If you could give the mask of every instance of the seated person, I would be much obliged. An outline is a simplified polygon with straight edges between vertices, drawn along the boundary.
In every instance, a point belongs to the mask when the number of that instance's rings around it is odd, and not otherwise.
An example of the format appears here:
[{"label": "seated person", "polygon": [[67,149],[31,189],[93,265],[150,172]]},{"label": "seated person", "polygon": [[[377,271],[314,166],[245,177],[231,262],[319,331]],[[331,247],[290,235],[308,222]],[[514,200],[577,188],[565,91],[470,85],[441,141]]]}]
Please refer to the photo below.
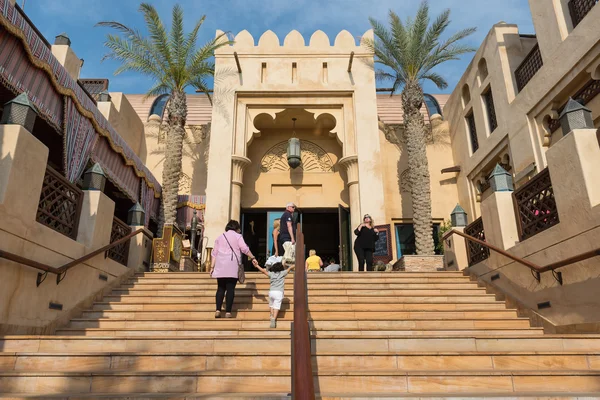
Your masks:
[{"label": "seated person", "polygon": [[341,266],[340,265],[335,263],[335,259],[331,258],[329,261],[329,265],[328,266],[324,268],[324,272],[338,272],[341,270]]},{"label": "seated person", "polygon": [[316,254],[316,250],[312,249],[309,252],[309,256],[306,260],[305,265],[307,271],[310,272],[320,271],[323,264],[322,259]]}]

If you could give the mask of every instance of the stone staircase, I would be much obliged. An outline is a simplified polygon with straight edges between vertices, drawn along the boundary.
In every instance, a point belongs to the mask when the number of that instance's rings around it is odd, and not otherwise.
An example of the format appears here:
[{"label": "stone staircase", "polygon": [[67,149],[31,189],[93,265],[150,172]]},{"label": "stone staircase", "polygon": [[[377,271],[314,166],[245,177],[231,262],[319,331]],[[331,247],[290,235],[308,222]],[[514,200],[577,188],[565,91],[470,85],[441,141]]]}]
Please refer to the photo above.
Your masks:
[{"label": "stone staircase", "polygon": [[[462,274],[455,272],[418,273],[333,273],[309,274],[309,305],[315,384],[318,395],[329,399],[391,397],[401,398],[468,397],[540,398],[560,395],[564,398],[600,395],[600,336],[590,335],[567,336],[547,335],[511,310]],[[286,298],[277,329],[268,329],[268,279],[252,272],[245,285],[238,285],[233,319],[214,319],[215,283],[205,274],[189,273],[147,274],[137,275],[52,336],[24,336],[0,337],[0,397],[19,398],[285,398],[290,391],[290,324],[293,314],[293,279],[286,280]]]}]

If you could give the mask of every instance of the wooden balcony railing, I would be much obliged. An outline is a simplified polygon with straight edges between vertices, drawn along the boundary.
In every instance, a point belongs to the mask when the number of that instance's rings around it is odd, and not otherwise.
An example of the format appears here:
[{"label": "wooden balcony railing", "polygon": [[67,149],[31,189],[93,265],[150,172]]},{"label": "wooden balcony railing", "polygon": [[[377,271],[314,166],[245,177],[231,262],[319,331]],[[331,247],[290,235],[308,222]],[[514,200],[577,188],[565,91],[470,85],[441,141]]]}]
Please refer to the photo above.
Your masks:
[{"label": "wooden balcony railing", "polygon": [[77,238],[78,228],[83,198],[83,192],[76,186],[71,183],[61,174],[48,165],[47,167],[39,202],[36,218],[38,222],[75,240]]},{"label": "wooden balcony railing", "polygon": [[64,278],[68,270],[94,257],[99,254],[104,253],[115,247],[127,242],[132,238],[141,233],[152,241],[152,237],[143,227],[114,242],[102,247],[86,255],[57,268],[5,251],[0,250],[0,257],[8,260],[40,270],[36,280],[36,286],[39,286],[46,278],[48,273],[56,274],[57,276],[56,283],[59,284]]},{"label": "wooden balcony railing", "polygon": [[292,377],[292,398],[296,400],[315,400],[315,395],[311,355],[311,343],[308,319],[308,307],[307,278],[304,266],[305,260],[304,236],[303,236],[301,224],[297,225],[296,241],[294,283],[294,310],[292,328],[292,351],[291,355]]},{"label": "wooden balcony railing", "polygon": [[515,71],[515,75],[517,86],[519,92],[524,88],[537,72],[543,65],[543,62],[540,50],[537,43]]},{"label": "wooden balcony railing", "polygon": [[[107,257],[126,266],[128,261],[129,247],[130,241],[126,241],[114,247],[107,251]],[[125,237],[131,233],[131,227],[116,217],[113,217],[113,223],[111,232],[110,243],[113,243]]]},{"label": "wooden balcony railing", "polygon": [[584,18],[598,2],[600,0],[570,0],[568,4],[569,9],[573,25],[575,28]]},{"label": "wooden balcony railing", "polygon": [[[478,263],[488,258],[490,253],[488,248],[476,242],[468,241],[467,244],[467,249],[468,265],[470,266]],[[485,242],[485,236],[483,222],[481,217],[480,217],[467,226],[464,231],[468,236],[474,237],[483,242]]]},{"label": "wooden balcony railing", "polygon": [[517,212],[517,219],[519,230],[520,240],[524,240],[533,236],[559,223],[559,218],[550,175],[548,168],[541,171],[528,182],[513,193],[515,205]]}]

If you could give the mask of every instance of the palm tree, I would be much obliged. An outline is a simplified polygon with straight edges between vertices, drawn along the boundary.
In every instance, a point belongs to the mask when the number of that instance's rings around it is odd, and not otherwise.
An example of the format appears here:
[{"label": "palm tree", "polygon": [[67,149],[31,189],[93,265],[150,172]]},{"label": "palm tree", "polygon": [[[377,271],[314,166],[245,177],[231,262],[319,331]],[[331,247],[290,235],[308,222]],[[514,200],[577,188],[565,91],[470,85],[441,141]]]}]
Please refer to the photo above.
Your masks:
[{"label": "palm tree", "polygon": [[224,33],[209,41],[201,47],[197,48],[198,33],[206,16],[201,17],[192,30],[186,36],[183,24],[184,13],[180,5],[174,5],[172,12],[172,24],[170,32],[167,31],[154,7],[147,3],[142,3],[138,9],[143,15],[149,35],[147,37],[137,30],[115,21],[100,22],[96,25],[115,29],[119,34],[108,34],[105,43],[110,52],[102,58],[116,60],[121,63],[114,74],[133,71],[148,76],[154,80],[154,86],[148,90],[147,97],[170,94],[167,110],[168,125],[165,157],[162,180],[162,214],[158,234],[162,235],[162,224],[176,224],[176,209],[179,181],[182,165],[182,155],[187,113],[186,88],[191,87],[208,94],[207,79],[214,76],[214,63],[212,59],[215,50],[222,46],[231,44]]},{"label": "palm tree", "polygon": [[415,238],[417,254],[426,255],[434,255],[434,244],[432,234],[431,199],[430,178],[426,151],[427,131],[420,111],[424,98],[421,82],[428,79],[441,89],[447,88],[447,83],[442,76],[432,70],[443,62],[458,59],[459,55],[476,50],[457,43],[472,34],[476,28],[463,29],[440,43],[440,37],[450,23],[450,10],[445,10],[430,24],[428,2],[423,0],[413,21],[410,17],[403,23],[396,13],[389,11],[389,21],[390,29],[372,18],[369,19],[374,32],[374,40],[366,39],[366,45],[374,52],[375,62],[389,68],[376,71],[376,78],[393,81],[392,93],[402,87],[401,97],[404,115],[404,131],[408,159],[409,177],[412,187],[411,192]]}]

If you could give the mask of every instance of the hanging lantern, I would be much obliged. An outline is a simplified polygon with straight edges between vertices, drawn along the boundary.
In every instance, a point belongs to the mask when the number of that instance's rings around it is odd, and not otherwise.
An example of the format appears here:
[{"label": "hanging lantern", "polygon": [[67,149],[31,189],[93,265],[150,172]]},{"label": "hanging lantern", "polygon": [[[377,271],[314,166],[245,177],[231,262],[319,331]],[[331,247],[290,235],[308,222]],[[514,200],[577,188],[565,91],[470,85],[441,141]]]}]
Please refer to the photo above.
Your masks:
[{"label": "hanging lantern", "polygon": [[[288,164],[290,168],[295,169],[301,165],[301,146],[300,141],[297,137],[292,137],[288,142],[287,154],[287,158]],[[292,135],[295,136],[295,126],[296,118],[292,118],[293,122],[293,131]]]}]

